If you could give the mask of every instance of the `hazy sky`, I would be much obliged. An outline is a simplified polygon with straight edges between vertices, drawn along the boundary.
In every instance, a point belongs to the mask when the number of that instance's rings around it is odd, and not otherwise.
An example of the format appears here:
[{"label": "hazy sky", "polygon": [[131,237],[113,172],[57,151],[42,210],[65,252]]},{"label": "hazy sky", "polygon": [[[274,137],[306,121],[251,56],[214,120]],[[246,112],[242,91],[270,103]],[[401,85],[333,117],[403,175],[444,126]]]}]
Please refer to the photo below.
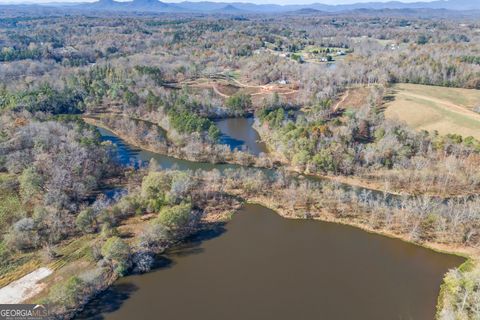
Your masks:
[{"label": "hazy sky", "polygon": [[[292,0],[230,0],[208,0],[206,1],[226,2],[239,2],[262,3],[291,4],[304,4],[313,3],[336,4],[344,4],[366,2],[387,2],[392,0]],[[97,0],[0,0],[0,3],[35,3],[58,2],[92,2]],[[399,0],[402,2],[425,2],[432,1],[434,0]],[[161,0],[164,2],[180,2],[184,0]],[[187,0],[190,1],[204,1],[206,0]],[[471,0],[476,1],[478,0]]]}]

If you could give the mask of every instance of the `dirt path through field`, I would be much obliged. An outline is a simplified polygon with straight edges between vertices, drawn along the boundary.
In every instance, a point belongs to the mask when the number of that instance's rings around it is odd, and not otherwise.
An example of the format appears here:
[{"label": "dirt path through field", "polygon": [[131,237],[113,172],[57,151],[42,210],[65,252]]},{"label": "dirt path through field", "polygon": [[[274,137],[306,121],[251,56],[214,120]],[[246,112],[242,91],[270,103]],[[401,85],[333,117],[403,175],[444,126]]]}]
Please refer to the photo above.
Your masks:
[{"label": "dirt path through field", "polygon": [[214,82],[212,85],[212,87],[213,89],[215,93],[216,93],[221,96],[225,98],[229,98],[231,96],[226,94],[225,94],[219,91],[216,85],[215,84]]},{"label": "dirt path through field", "polygon": [[347,90],[345,94],[344,94],[342,98],[335,106],[333,110],[335,112],[337,111],[341,104],[343,104],[348,97],[349,95],[349,90]]},{"label": "dirt path through field", "polygon": [[251,85],[243,83],[234,78],[230,78],[231,82],[232,81],[239,86],[245,88],[251,88],[260,89],[260,92],[258,92],[251,94],[253,96],[266,94],[275,93],[275,92],[280,95],[287,95],[294,94],[298,92],[298,90],[292,89],[288,89],[288,91],[282,92],[277,90],[286,90],[283,88],[281,88],[271,84],[263,85]]},{"label": "dirt path through field", "polygon": [[267,86],[265,85],[251,85],[243,83],[234,78],[229,78],[231,81],[235,82],[238,86],[248,88],[266,89],[267,89]]},{"label": "dirt path through field", "polygon": [[[259,91],[249,95],[256,96],[269,94],[276,93],[280,95],[289,95],[294,94],[298,92],[298,90],[276,86],[275,84],[259,85],[253,85],[244,83],[232,77],[227,77],[229,78],[222,80],[241,88],[247,88],[256,89]],[[213,89],[214,92],[224,98],[228,98],[232,96],[231,95],[221,92],[217,86],[217,81],[207,78],[201,78],[194,80],[189,80],[181,82],[180,84],[195,87],[201,88],[205,88],[209,87]]]}]

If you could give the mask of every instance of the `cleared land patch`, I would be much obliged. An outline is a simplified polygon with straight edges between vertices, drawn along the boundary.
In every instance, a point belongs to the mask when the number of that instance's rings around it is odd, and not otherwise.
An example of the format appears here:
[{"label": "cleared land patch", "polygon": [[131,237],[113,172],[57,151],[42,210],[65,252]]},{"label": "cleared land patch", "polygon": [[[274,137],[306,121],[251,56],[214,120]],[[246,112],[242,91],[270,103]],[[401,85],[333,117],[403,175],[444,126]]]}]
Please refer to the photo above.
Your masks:
[{"label": "cleared land patch", "polygon": [[398,119],[407,123],[410,127],[420,130],[426,130],[430,132],[437,131],[440,135],[451,134],[459,134],[465,137],[470,136],[480,139],[480,114],[473,111],[473,108],[480,105],[480,90],[475,90],[452,88],[407,84],[400,84],[394,86],[392,91],[394,100],[386,104],[385,117],[392,119]]},{"label": "cleared land patch", "polygon": [[0,302],[4,304],[15,304],[20,303],[24,301],[29,298],[34,296],[44,289],[45,286],[39,282],[53,273],[51,269],[43,267],[38,269],[0,289]]},{"label": "cleared land patch", "polygon": [[366,86],[361,86],[357,87],[350,87],[335,104],[334,109],[335,111],[341,109],[358,109],[367,104],[369,95],[371,91],[371,88]]},{"label": "cleared land patch", "polygon": [[289,102],[293,101],[295,96],[299,92],[293,85],[274,83],[263,85],[256,85],[242,82],[233,77],[227,77],[221,74],[216,76],[213,78],[200,78],[192,80],[183,81],[178,85],[186,85],[191,88],[210,89],[222,98],[228,98],[237,93],[243,93],[251,95],[254,107],[260,107],[266,97],[276,94],[283,98],[284,101]]}]

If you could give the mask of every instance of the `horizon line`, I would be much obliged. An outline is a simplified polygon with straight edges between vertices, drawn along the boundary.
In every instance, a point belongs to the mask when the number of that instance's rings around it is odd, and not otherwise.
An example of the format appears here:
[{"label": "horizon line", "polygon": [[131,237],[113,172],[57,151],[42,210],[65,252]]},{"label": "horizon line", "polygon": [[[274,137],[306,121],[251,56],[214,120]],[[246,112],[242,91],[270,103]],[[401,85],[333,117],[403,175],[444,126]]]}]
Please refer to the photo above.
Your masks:
[{"label": "horizon line", "polygon": [[[404,4],[421,3],[427,3],[439,1],[447,2],[451,2],[451,0],[415,0],[411,1],[397,0],[386,0],[356,1],[354,0],[348,3],[325,3],[323,0],[305,3],[283,3],[285,4],[277,3],[256,3],[255,0],[251,1],[245,0],[246,1],[210,0],[184,0],[173,2],[157,0],[157,1],[167,3],[173,3],[192,2],[197,3],[201,2],[222,3],[238,3],[243,4],[266,5],[288,6],[301,5],[312,5],[319,4],[329,6],[334,6],[355,5],[360,4],[385,3],[400,3]],[[37,5],[60,4],[70,4],[93,3],[101,1],[99,0],[75,0],[71,1],[67,0],[25,1],[5,1],[0,0],[0,5]],[[115,2],[124,3],[132,2],[135,0],[111,0]]]}]

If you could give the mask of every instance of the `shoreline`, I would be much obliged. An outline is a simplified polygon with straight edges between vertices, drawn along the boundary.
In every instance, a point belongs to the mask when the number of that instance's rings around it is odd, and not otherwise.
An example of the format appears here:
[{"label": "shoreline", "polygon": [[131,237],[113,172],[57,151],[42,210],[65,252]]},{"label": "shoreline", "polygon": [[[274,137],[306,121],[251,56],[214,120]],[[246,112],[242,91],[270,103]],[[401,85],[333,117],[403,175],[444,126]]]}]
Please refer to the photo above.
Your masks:
[{"label": "shoreline", "polygon": [[[475,265],[479,264],[480,257],[478,253],[473,252],[473,248],[444,245],[438,243],[430,242],[420,243],[409,240],[406,236],[384,230],[374,229],[366,226],[365,224],[328,217],[328,213],[323,213],[318,216],[310,218],[304,218],[297,216],[290,210],[277,206],[266,197],[252,197],[250,198],[243,198],[241,205],[232,211],[224,212],[220,214],[210,213],[205,216],[203,222],[196,229],[193,234],[212,228],[212,224],[221,223],[227,223],[234,219],[239,209],[246,204],[256,204],[262,206],[271,210],[284,219],[297,220],[313,220],[318,222],[338,224],[339,225],[358,229],[364,232],[401,241],[439,253],[457,256],[466,259],[463,263],[457,266],[454,270],[460,270],[462,267],[472,263]],[[83,311],[86,305],[114,284],[118,277],[104,286],[103,290],[86,299],[87,302],[80,306],[75,312],[68,315],[71,318]],[[447,274],[446,272],[442,279],[437,298],[438,300],[436,306],[438,312],[438,307],[441,303],[440,298],[442,298]],[[181,240],[166,249],[168,250],[174,250],[176,246],[189,242],[188,238]],[[230,194],[236,196],[235,192],[230,192],[226,191]],[[126,276],[135,275],[131,273]]]},{"label": "shoreline", "polygon": [[[366,179],[358,176],[330,175],[326,175],[315,173],[309,173],[290,164],[283,158],[269,148],[267,143],[269,159],[273,166],[263,166],[256,163],[252,164],[243,164],[228,158],[218,162],[206,161],[203,159],[194,159],[183,157],[179,153],[163,152],[155,148],[140,141],[131,139],[123,133],[106,125],[100,120],[86,116],[82,116],[83,121],[91,125],[99,127],[112,132],[117,136],[129,144],[140,149],[179,160],[184,160],[199,163],[208,163],[213,165],[218,164],[227,164],[243,166],[247,168],[270,169],[278,169],[283,168],[292,173],[298,174],[302,176],[326,180],[346,185],[346,186],[360,188],[375,192],[379,192],[395,196],[416,196],[421,194],[405,191],[393,190],[392,189],[386,190],[382,187],[381,182]],[[434,198],[444,199],[466,197],[476,194],[471,192],[466,194],[460,194],[454,193],[450,194],[430,193],[422,194]],[[259,158],[248,154],[248,162],[256,162]],[[261,137],[260,132],[253,125],[253,129],[257,131]],[[259,140],[266,143],[264,139]],[[141,122],[146,120],[139,119]]]},{"label": "shoreline", "polygon": [[[330,223],[334,223],[359,229],[369,233],[398,240],[437,252],[439,253],[453,255],[464,258],[465,262],[453,269],[460,272],[467,265],[472,265],[477,269],[480,265],[480,252],[475,248],[458,245],[451,245],[443,243],[428,241],[419,243],[409,238],[408,234],[397,232],[382,228],[373,228],[355,218],[336,218],[324,210],[320,210],[314,213],[318,214],[310,219]],[[273,200],[265,196],[243,197],[233,190],[226,191],[232,195],[242,197],[246,203],[255,203],[271,209],[283,218],[292,219],[309,219],[295,214],[295,209],[287,209],[278,204]],[[364,187],[362,183],[355,177],[321,176],[309,174],[309,176],[321,178],[342,183],[351,182],[347,185],[355,187]],[[446,294],[444,292],[446,284],[446,279],[449,273],[447,271],[443,278],[438,297],[437,309],[440,313],[440,307],[444,305],[443,300]],[[131,139],[124,139],[123,135],[118,133],[104,125],[104,128],[111,131],[127,142],[149,151],[159,153],[152,148],[144,148],[141,142],[137,142],[131,143]],[[288,171],[295,172],[304,175],[299,170],[295,170],[291,167],[285,166]],[[372,189],[371,186],[367,189],[383,192],[380,188]],[[389,194],[402,195],[406,194],[396,194],[388,191]]]},{"label": "shoreline", "polygon": [[334,218],[325,213],[321,213],[319,216],[303,218],[295,215],[288,210],[274,205],[273,202],[264,197],[256,197],[246,200],[246,203],[261,205],[274,211],[283,218],[295,220],[313,220],[321,222],[330,223],[356,228],[368,233],[386,237],[393,239],[400,240],[407,243],[430,250],[440,253],[458,256],[467,259],[467,261],[471,260],[480,262],[480,252],[475,252],[474,248],[448,245],[430,241],[421,243],[410,240],[406,235],[397,233],[383,229],[375,229],[361,223],[348,221],[345,219]]},{"label": "shoreline", "polygon": [[[421,244],[408,240],[406,236],[383,230],[373,229],[359,223],[353,223],[345,221],[341,219],[328,217],[321,215],[317,220],[345,225],[353,226],[368,232],[386,236],[404,241],[440,252],[459,255],[464,257],[472,254],[468,252],[458,251],[458,248],[453,247],[445,248],[437,243],[431,243]],[[355,187],[358,187],[374,191],[386,192],[379,187],[369,183],[365,188],[365,184],[361,182],[361,178],[356,177],[334,176],[327,175],[305,174],[298,170],[296,170],[292,167],[286,167],[287,170],[293,172],[306,176],[325,179],[332,181],[336,181],[340,183]],[[161,154],[153,148],[149,148],[140,143],[124,137],[122,134],[104,125],[98,125],[98,126],[110,131],[133,146],[138,147],[150,152]],[[294,216],[281,208],[272,207],[266,204],[269,202],[259,202],[259,204],[263,205],[279,213],[284,218],[303,219]],[[412,194],[397,193],[389,191],[385,193],[401,196],[403,195],[408,196]],[[180,160],[184,160],[201,163],[205,163],[204,162],[178,158],[169,155],[165,155]],[[224,164],[238,164],[234,163],[224,162]],[[477,255],[480,261],[480,251]],[[216,163],[208,162],[212,164],[223,164],[221,163]],[[258,169],[263,167],[254,167]],[[255,204],[255,200],[251,202]]]},{"label": "shoreline", "polygon": [[270,155],[273,159],[271,160],[281,163],[283,167],[290,171],[306,176],[314,177],[328,180],[334,182],[336,182],[354,187],[356,187],[397,196],[412,196],[425,195],[429,197],[444,199],[467,197],[478,194],[478,192],[461,193],[455,192],[450,193],[440,192],[416,192],[410,189],[415,187],[413,186],[399,189],[397,188],[394,189],[390,188],[386,190],[382,181],[363,177],[355,175],[348,176],[342,175],[336,175],[316,173],[312,173],[307,170],[303,170],[298,167],[293,165],[281,154],[271,148],[267,138],[265,139],[260,126],[254,124],[253,129],[257,132],[260,137],[260,141],[266,145]]},{"label": "shoreline", "polygon": [[[386,237],[402,241],[440,253],[454,255],[464,258],[465,262],[455,268],[455,270],[461,270],[463,266],[472,263],[478,267],[480,258],[479,252],[472,248],[459,246],[455,246],[433,242],[426,242],[418,243],[408,238],[406,234],[397,233],[391,230],[381,229],[376,229],[368,226],[355,218],[353,219],[343,218],[336,218],[330,213],[322,209],[315,211],[313,217],[306,217],[296,213],[296,209],[287,208],[267,196],[242,196],[243,192],[239,189],[225,190],[231,196],[241,198],[241,206],[247,203],[258,204],[270,209],[283,218],[302,220],[310,219],[321,222],[330,223],[356,228],[368,233]],[[229,211],[219,211],[209,212],[202,218],[203,222],[196,228],[195,232],[199,232],[211,228],[212,224],[228,222],[233,219],[239,208],[239,206]],[[86,297],[74,312],[68,314],[64,314],[65,317],[72,318],[84,309],[85,305],[110,287],[118,278],[108,277],[109,281],[103,284],[101,291],[97,292],[90,297]],[[446,273],[443,278],[438,299],[444,296],[442,292],[445,283]],[[172,244],[171,248],[187,240],[183,239],[177,243]],[[137,218],[143,223],[148,223],[148,219]],[[34,299],[26,299],[29,301],[37,301]],[[437,305],[440,306],[440,299]]]},{"label": "shoreline", "polygon": [[304,218],[297,216],[289,210],[280,207],[266,197],[254,197],[246,200],[246,203],[261,205],[273,211],[283,218],[295,220],[306,220],[310,219],[316,221],[326,223],[332,223],[348,227],[355,228],[367,233],[400,241],[438,253],[456,256],[466,260],[454,268],[449,270],[444,274],[439,288],[436,305],[435,319],[440,319],[440,314],[446,309],[445,305],[445,301],[449,299],[451,294],[448,287],[448,281],[451,271],[457,272],[461,274],[472,269],[480,269],[480,254],[479,250],[471,247],[457,246],[427,241],[421,243],[410,240],[406,235],[383,229],[374,229],[360,222],[330,217],[324,212],[317,216],[309,218],[309,217]]},{"label": "shoreline", "polygon": [[[373,182],[365,181],[358,177],[335,176],[307,173],[287,163],[284,159],[280,161],[278,156],[269,160],[274,164],[272,167],[268,167],[257,165],[247,165],[225,159],[225,161],[213,162],[208,162],[203,160],[183,158],[177,154],[164,153],[155,148],[140,141],[130,138],[121,132],[104,124],[103,122],[91,117],[81,117],[85,122],[91,125],[102,128],[111,132],[129,144],[140,149],[179,160],[184,160],[199,163],[208,163],[213,165],[218,164],[227,164],[243,166],[247,168],[270,169],[276,169],[283,168],[292,173],[298,174],[302,176],[320,179],[323,179],[344,184],[351,187],[357,187],[377,192],[384,192],[391,195],[400,196],[413,196],[413,194],[396,192],[397,191],[386,191],[380,187],[380,185]],[[269,149],[269,154],[274,155],[276,154]],[[275,165],[279,163],[282,166]]]},{"label": "shoreline", "polygon": [[[228,164],[249,167],[269,169],[272,168],[276,168],[275,166],[269,167],[260,166],[254,165],[246,165],[230,159],[226,159],[219,161],[215,162],[211,161],[206,161],[202,159],[194,159],[186,157],[181,157],[181,154],[177,153],[166,152],[162,152],[155,148],[140,141],[132,139],[128,137],[123,133],[106,125],[102,122],[94,118],[86,117],[82,117],[83,121],[93,126],[102,128],[111,132],[124,141],[132,146],[146,151],[164,156],[173,158],[177,160],[184,161],[188,161],[196,163],[206,163],[214,165],[221,164]],[[247,154],[249,161],[256,161],[257,157]],[[238,151],[245,155],[246,153]]]}]

